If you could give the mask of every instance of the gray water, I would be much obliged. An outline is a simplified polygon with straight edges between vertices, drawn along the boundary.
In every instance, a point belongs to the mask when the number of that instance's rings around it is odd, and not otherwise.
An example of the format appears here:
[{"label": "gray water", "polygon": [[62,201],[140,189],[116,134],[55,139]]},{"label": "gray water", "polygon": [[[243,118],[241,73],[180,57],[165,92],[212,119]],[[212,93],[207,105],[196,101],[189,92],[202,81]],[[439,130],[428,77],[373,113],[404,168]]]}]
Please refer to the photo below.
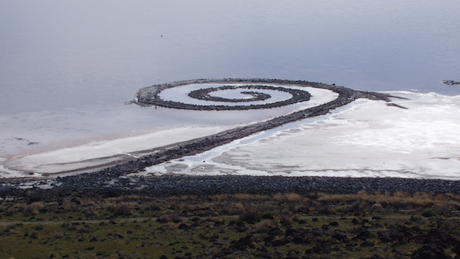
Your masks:
[{"label": "gray water", "polygon": [[398,0],[376,1],[352,0],[347,1],[333,0],[250,1],[246,0],[221,1],[217,0],[126,1],[92,0],[65,1],[51,0],[0,0],[0,114],[82,107],[88,105],[112,105],[130,100],[140,87],[179,80],[202,78],[271,78],[316,81],[341,85],[355,89],[376,90],[401,90],[460,95],[460,86],[443,85],[440,80],[460,79],[460,2],[456,0],[432,1],[414,0],[404,1]]}]

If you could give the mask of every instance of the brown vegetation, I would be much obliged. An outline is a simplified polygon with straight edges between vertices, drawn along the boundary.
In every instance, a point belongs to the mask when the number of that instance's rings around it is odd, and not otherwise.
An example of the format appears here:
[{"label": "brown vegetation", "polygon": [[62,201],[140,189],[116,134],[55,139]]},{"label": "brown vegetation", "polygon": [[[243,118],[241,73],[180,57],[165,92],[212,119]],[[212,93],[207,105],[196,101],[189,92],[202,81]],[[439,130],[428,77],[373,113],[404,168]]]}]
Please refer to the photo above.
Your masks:
[{"label": "brown vegetation", "polygon": [[[79,253],[80,258],[110,255],[110,251],[95,245],[102,241],[120,248],[116,257],[126,253],[141,256],[137,252],[149,246],[161,247],[157,255],[185,258],[188,252],[193,257],[243,257],[257,254],[261,257],[284,258],[299,258],[306,255],[315,258],[323,256],[335,258],[360,257],[367,255],[395,255],[399,252],[402,258],[416,252],[435,232],[440,238],[448,234],[442,247],[433,247],[450,255],[455,255],[452,243],[460,234],[456,234],[460,227],[460,196],[451,194],[435,195],[424,193],[409,195],[402,193],[367,193],[362,191],[355,194],[335,195],[325,193],[304,195],[293,193],[269,195],[253,195],[249,194],[198,196],[182,196],[166,198],[127,196],[113,198],[83,199],[75,197],[56,202],[38,202],[27,204],[20,201],[0,201],[0,223],[11,225],[0,226],[0,245],[0,250],[15,240],[39,250],[47,247],[44,242],[60,244],[60,249],[74,249],[72,244],[84,244],[95,249]],[[13,245],[8,256],[27,257],[23,248],[20,253]],[[64,257],[66,253],[55,250],[53,254]]]}]

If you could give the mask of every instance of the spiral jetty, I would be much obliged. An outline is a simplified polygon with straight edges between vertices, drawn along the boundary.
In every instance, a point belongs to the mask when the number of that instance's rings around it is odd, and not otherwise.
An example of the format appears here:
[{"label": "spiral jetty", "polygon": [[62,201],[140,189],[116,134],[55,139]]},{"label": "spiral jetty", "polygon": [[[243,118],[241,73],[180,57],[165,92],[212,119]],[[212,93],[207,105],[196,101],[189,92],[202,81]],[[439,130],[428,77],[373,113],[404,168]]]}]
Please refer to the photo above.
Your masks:
[{"label": "spiral jetty", "polygon": [[[263,193],[294,192],[303,193],[308,192],[351,193],[361,190],[374,191],[403,191],[409,193],[420,191],[428,191],[434,193],[460,193],[460,185],[459,181],[387,178],[294,177],[266,176],[183,176],[179,175],[149,176],[125,176],[141,171],[148,167],[181,157],[195,155],[213,148],[250,135],[296,121],[327,114],[331,110],[348,104],[360,98],[390,102],[390,98],[401,98],[387,94],[355,90],[341,86],[332,85],[315,82],[272,79],[229,79],[202,79],[181,81],[142,88],[138,91],[135,103],[142,106],[161,106],[169,108],[210,110],[233,110],[235,106],[216,105],[200,106],[162,100],[158,95],[164,89],[191,84],[230,84],[226,88],[232,88],[231,84],[255,84],[253,88],[248,87],[246,93],[256,100],[266,100],[269,96],[257,92],[258,89],[264,89],[264,84],[274,84],[278,86],[289,85],[327,89],[338,94],[337,98],[327,103],[273,118],[269,120],[235,128],[212,135],[158,148],[147,154],[137,159],[125,160],[120,164],[106,166],[103,170],[98,169],[91,173],[83,173],[64,177],[47,175],[42,179],[0,179],[0,197],[20,198],[32,201],[37,200],[57,200],[70,196],[116,196],[132,194],[154,196],[193,195],[209,195],[223,193]],[[290,92],[294,97],[288,104],[309,99],[310,94],[301,92]],[[201,89],[194,92],[196,98],[206,99],[215,98],[208,94],[216,89]],[[263,108],[272,108],[288,105],[283,102],[274,102]],[[33,187],[25,190],[17,187],[32,183]],[[254,109],[250,104],[248,108],[238,107],[238,109]],[[49,186],[46,188],[39,188],[44,184]]]}]

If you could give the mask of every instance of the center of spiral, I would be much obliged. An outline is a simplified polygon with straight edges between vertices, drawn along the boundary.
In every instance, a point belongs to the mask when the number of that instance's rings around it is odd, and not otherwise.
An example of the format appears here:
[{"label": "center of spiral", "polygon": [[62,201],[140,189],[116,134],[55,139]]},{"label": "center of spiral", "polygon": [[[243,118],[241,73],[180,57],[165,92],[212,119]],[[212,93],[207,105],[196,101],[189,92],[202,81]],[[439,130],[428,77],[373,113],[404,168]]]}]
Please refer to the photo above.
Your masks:
[{"label": "center of spiral", "polygon": [[[247,80],[231,79],[215,80],[200,79],[196,80],[181,81],[170,84],[156,85],[142,90],[138,96],[138,102],[140,103],[178,109],[199,110],[243,110],[268,109],[286,106],[301,102],[305,102],[310,100],[311,96],[309,92],[302,89],[286,87],[286,85],[295,84],[286,81],[253,79]],[[189,100],[179,97],[185,92]],[[176,88],[183,88],[172,94],[175,91],[169,89]],[[240,84],[243,82],[250,83],[246,85]],[[282,85],[276,85],[279,81]],[[206,85],[210,83],[214,83],[214,85]],[[268,85],[264,83],[272,83],[274,84]],[[202,84],[202,88],[198,88],[200,84]],[[224,83],[226,84],[215,85],[215,84]],[[187,89],[189,87],[194,89]]]},{"label": "center of spiral", "polygon": [[240,102],[245,102],[264,101],[272,97],[270,95],[265,93],[254,91],[241,91],[240,94],[253,96],[250,98],[227,98],[215,96],[212,96],[211,93],[219,91],[231,90],[242,89],[267,89],[265,88],[261,88],[262,86],[257,87],[249,85],[247,86],[236,86],[227,85],[219,87],[211,87],[203,89],[194,90],[187,95],[192,98],[201,100],[219,102],[231,102],[235,103]]}]

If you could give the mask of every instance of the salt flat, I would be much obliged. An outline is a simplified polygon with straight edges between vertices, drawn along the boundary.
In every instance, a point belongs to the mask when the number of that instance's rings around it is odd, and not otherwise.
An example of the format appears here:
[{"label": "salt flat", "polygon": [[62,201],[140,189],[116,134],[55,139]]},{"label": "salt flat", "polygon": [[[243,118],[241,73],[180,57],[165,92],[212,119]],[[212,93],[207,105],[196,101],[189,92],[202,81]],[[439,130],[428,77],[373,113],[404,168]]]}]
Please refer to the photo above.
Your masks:
[{"label": "salt flat", "polygon": [[445,179],[460,179],[460,102],[460,96],[444,96],[433,93],[423,94],[408,92],[390,92],[390,94],[408,99],[394,99],[393,102],[408,109],[404,109],[393,106],[387,106],[386,102],[362,99],[337,110],[327,115],[295,123],[234,142],[197,156],[189,157],[150,167],[145,173],[159,175],[167,173],[202,175],[237,174],[262,175],[309,176],[374,177],[434,178]]}]

